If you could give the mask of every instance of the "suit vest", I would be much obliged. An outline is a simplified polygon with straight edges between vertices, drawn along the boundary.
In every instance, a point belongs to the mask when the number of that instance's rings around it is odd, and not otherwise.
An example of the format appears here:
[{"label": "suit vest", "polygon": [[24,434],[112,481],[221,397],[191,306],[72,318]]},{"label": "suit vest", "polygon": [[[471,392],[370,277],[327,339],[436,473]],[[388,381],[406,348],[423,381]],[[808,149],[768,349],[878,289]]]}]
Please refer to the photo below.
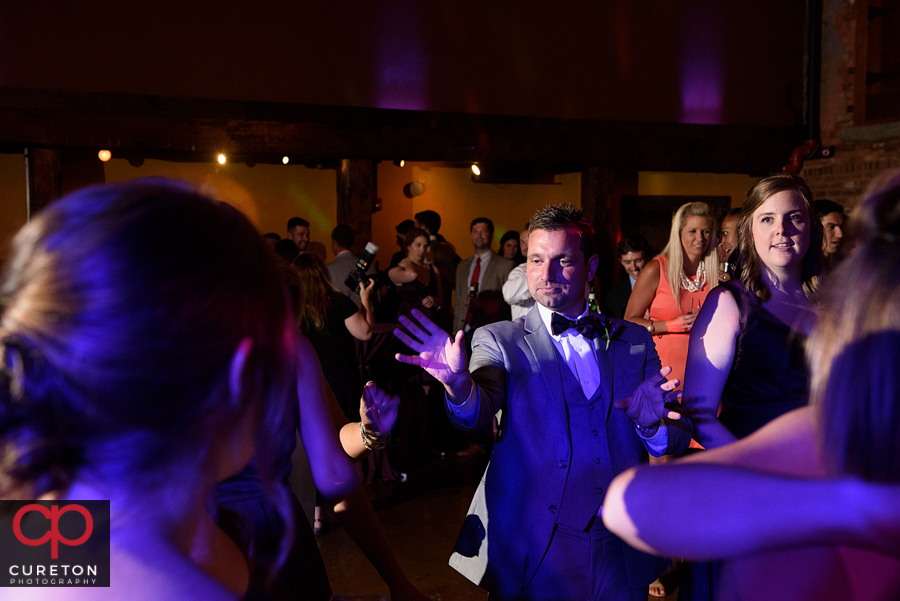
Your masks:
[{"label": "suit vest", "polygon": [[569,469],[562,502],[557,518],[557,524],[579,530],[586,530],[597,513],[613,476],[611,466],[606,426],[606,419],[611,400],[606,398],[609,388],[602,380],[606,375],[601,372],[601,383],[590,399],[586,397],[580,384],[557,349],[557,364],[562,378],[570,443]]}]

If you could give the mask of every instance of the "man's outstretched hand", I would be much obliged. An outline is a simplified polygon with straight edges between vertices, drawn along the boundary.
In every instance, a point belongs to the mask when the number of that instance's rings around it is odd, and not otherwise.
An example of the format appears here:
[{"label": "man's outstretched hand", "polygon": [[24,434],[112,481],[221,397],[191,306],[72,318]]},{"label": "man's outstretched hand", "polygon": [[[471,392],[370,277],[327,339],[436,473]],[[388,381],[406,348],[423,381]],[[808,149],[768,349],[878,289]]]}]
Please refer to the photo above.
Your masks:
[{"label": "man's outstretched hand", "polygon": [[665,366],[660,371],[640,384],[631,397],[614,401],[613,405],[616,409],[623,410],[630,419],[643,428],[650,428],[659,423],[661,418],[680,419],[680,413],[670,410],[666,407],[667,403],[678,402],[681,397],[681,391],[673,390],[681,383],[676,379],[670,380],[666,378],[672,371],[671,367]]},{"label": "man's outstretched hand", "polygon": [[453,340],[442,330],[417,309],[413,309],[411,314],[414,319],[401,315],[398,320],[405,330],[395,328],[394,333],[401,341],[418,354],[414,355],[395,354],[396,359],[404,363],[421,367],[446,387],[449,397],[466,399],[471,389],[471,380],[467,368],[467,359],[463,340],[464,334],[462,329]]}]

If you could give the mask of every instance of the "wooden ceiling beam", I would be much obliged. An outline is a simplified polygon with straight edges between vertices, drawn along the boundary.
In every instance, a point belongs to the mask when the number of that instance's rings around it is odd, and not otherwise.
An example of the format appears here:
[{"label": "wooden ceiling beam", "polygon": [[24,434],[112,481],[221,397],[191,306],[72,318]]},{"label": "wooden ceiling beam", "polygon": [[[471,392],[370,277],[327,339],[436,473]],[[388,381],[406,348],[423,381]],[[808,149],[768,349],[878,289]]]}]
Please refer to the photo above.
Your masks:
[{"label": "wooden ceiling beam", "polygon": [[104,147],[114,152],[140,154],[148,158],[204,161],[219,152],[277,162],[283,155],[314,160],[370,159],[383,160],[487,162],[541,164],[574,171],[591,165],[614,169],[733,173],[763,173],[780,169],[805,133],[801,127],[758,127],[559,119],[251,102],[179,99],[123,94],[83,94],[0,88],[0,147]]}]

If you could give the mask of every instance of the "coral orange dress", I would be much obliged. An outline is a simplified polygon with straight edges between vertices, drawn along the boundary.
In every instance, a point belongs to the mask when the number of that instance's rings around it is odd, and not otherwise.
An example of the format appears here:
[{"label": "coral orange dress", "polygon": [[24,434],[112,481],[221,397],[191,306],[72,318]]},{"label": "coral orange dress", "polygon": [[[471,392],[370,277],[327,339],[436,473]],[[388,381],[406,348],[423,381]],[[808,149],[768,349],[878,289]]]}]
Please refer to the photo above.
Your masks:
[{"label": "coral orange dress", "polygon": [[[660,277],[656,293],[649,309],[649,319],[653,321],[667,321],[692,312],[692,304],[696,313],[702,305],[711,288],[710,280],[715,281],[716,274],[707,274],[706,282],[702,288],[695,292],[679,288],[680,296],[680,308],[676,308],[667,275],[668,259],[664,256],[658,256],[652,260],[660,262]],[[689,343],[689,332],[658,334],[653,336],[662,366],[671,366],[673,371],[668,377],[670,379],[677,378],[681,384],[677,387],[681,389],[683,384]],[[696,276],[689,279],[696,281]]]}]

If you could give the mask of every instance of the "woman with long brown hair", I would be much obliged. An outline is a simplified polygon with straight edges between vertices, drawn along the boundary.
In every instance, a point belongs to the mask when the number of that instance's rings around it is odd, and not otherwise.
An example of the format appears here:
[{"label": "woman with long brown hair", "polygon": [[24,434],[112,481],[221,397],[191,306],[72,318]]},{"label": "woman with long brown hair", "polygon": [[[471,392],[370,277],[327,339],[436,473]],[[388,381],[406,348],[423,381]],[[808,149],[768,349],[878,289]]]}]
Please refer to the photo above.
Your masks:
[{"label": "woman with long brown hair", "polygon": [[812,194],[801,178],[785,174],[776,174],[759,180],[750,190],[742,211],[739,232],[742,271],[740,281],[729,281],[711,292],[692,329],[685,379],[683,403],[693,412],[696,440],[707,449],[717,447],[748,435],[776,417],[806,403],[808,373],[803,360],[804,342],[817,318],[811,300],[818,284],[822,228],[812,208]]}]

